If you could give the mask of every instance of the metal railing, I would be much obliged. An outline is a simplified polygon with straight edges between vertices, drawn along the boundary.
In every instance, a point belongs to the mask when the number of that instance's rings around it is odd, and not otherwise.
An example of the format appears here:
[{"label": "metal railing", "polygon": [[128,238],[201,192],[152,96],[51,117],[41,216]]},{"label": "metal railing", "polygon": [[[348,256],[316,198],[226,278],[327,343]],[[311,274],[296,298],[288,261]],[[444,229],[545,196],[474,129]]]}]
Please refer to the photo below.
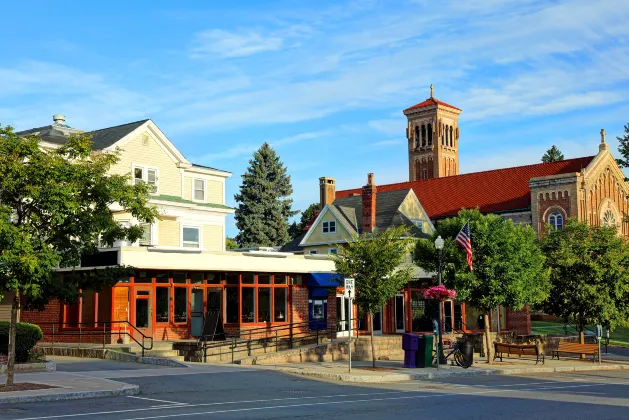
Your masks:
[{"label": "metal railing", "polygon": [[[338,326],[344,321],[330,320],[320,322],[308,321],[268,327],[259,327],[243,330],[233,333],[220,334],[220,336],[225,337],[225,341],[211,341],[217,334],[203,336],[198,340],[197,345],[203,352],[203,362],[207,362],[208,351],[212,352],[211,356],[218,356],[221,362],[224,356],[231,357],[231,363],[235,362],[236,353],[245,352],[247,356],[251,356],[254,351],[271,347],[277,352],[281,349],[291,349],[297,346],[312,344],[320,344],[321,340],[327,337],[331,339],[332,335],[339,331]],[[356,317],[353,321],[359,321]]]},{"label": "metal railing", "polygon": [[[35,325],[41,326],[50,326],[51,330],[49,334],[52,340],[51,346],[54,350],[55,344],[55,337],[63,336],[64,337],[78,337],[78,347],[80,350],[84,337],[102,336],[102,348],[105,349],[107,342],[107,336],[112,337],[118,335],[119,339],[123,336],[127,336],[141,348],[143,358],[145,354],[145,350],[152,350],[154,341],[152,336],[147,336],[134,325],[128,321],[100,321],[96,322],[40,322]],[[114,325],[119,327],[124,325],[123,330],[119,329],[113,330]],[[150,347],[146,344],[150,339]],[[44,330],[46,336],[49,332]],[[130,327],[128,332],[126,327]],[[133,335],[138,335],[138,339]]]}]

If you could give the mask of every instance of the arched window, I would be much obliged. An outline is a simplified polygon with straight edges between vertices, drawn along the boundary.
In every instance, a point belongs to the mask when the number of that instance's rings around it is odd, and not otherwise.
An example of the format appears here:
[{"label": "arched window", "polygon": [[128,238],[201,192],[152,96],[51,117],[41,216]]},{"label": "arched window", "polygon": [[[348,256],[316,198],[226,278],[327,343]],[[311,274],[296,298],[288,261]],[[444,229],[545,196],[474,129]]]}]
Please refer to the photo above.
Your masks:
[{"label": "arched window", "polygon": [[419,126],[416,126],[415,129],[415,148],[417,148],[419,147],[420,131]]},{"label": "arched window", "polygon": [[557,212],[554,212],[550,214],[548,224],[555,230],[562,230],[563,228],[563,217],[561,213]]},{"label": "arched window", "polygon": [[431,146],[432,144],[432,126],[430,123],[427,125],[428,135],[428,146]]},{"label": "arched window", "polygon": [[615,217],[612,211],[611,210],[607,210],[603,215],[602,221],[604,226],[607,227],[616,227],[616,222]]},{"label": "arched window", "polygon": [[426,146],[426,126],[424,125],[422,125],[421,130],[421,136],[422,140],[421,144],[423,147]]},{"label": "arched window", "polygon": [[445,145],[448,146],[449,144],[449,132],[450,132],[448,127],[446,124],[445,129]]}]

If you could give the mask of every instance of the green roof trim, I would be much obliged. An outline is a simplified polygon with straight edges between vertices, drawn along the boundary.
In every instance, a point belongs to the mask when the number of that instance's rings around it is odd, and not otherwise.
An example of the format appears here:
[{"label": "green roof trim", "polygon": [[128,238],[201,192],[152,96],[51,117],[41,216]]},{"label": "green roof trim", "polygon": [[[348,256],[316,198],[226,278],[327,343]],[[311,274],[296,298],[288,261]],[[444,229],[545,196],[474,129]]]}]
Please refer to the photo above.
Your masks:
[{"label": "green roof trim", "polygon": [[152,199],[166,201],[189,204],[205,207],[215,208],[220,209],[233,210],[233,208],[221,204],[196,202],[194,201],[182,199],[181,197],[169,195],[159,195],[151,197]]}]

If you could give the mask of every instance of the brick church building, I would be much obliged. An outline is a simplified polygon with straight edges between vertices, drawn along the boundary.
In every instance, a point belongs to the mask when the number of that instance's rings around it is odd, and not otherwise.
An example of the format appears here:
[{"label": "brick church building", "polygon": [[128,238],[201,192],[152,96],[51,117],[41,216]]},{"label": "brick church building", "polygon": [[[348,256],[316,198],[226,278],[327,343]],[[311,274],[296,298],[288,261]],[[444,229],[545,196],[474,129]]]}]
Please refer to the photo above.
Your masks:
[{"label": "brick church building", "polygon": [[[567,218],[575,218],[593,225],[615,226],[622,235],[629,235],[629,224],[622,219],[629,211],[629,184],[625,180],[625,176],[609,150],[604,129],[600,133],[600,140],[595,155],[549,163],[542,163],[464,174],[459,174],[459,146],[460,132],[458,122],[460,109],[436,99],[431,85],[431,96],[424,101],[405,110],[409,177],[407,182],[377,186],[378,193],[412,188],[425,211],[433,222],[456,214],[461,208],[479,208],[482,213],[495,213],[512,219],[518,223],[529,224],[541,235],[549,225],[553,229],[562,229]],[[361,192],[357,189],[336,192],[336,198],[347,197]]]}]

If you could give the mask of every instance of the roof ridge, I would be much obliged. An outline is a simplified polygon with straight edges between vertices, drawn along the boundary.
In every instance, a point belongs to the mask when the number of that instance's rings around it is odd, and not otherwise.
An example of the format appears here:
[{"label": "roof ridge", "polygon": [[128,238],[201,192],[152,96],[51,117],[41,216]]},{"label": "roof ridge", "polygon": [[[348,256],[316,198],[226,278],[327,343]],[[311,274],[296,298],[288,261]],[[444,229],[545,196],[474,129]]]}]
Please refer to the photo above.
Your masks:
[{"label": "roof ridge", "polygon": [[[584,157],[565,159],[561,161],[551,162],[546,163],[542,162],[540,163],[517,166],[502,168],[493,169],[482,171],[471,172],[462,174],[438,178],[433,178],[425,180],[409,181],[387,184],[382,184],[376,186],[378,187],[391,186],[408,184],[412,184],[422,182],[428,182],[437,180],[450,179],[471,175],[485,173],[492,173],[509,170],[528,168],[536,166],[551,165],[587,159],[592,159],[596,156],[584,156]],[[337,193],[352,191],[359,189],[360,188],[349,188],[351,189],[341,190],[337,191]],[[412,189],[411,187],[408,188]]]},{"label": "roof ridge", "polygon": [[86,131],[86,133],[93,133],[99,131],[107,130],[109,129],[121,127],[125,126],[139,123],[143,123],[148,121],[151,119],[142,119],[144,120],[139,120],[132,122],[126,123],[108,127],[103,128],[90,131]]}]

